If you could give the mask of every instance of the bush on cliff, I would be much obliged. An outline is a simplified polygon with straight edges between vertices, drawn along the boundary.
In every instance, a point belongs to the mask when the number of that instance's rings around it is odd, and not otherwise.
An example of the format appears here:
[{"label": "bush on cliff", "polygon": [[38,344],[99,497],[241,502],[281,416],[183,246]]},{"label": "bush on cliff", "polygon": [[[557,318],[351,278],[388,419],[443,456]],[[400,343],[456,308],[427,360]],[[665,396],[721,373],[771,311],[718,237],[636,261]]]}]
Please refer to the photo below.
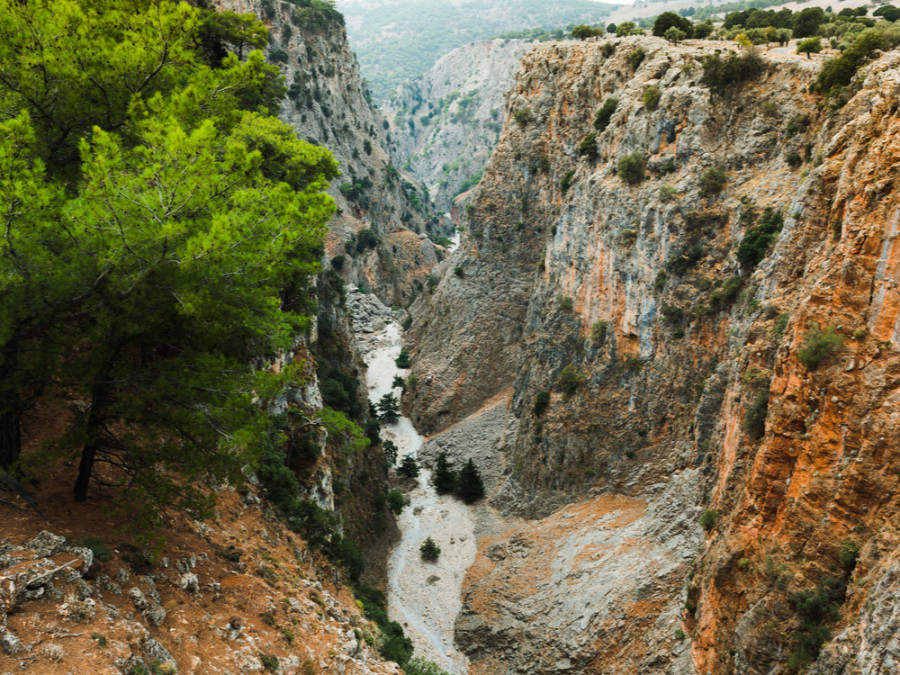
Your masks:
[{"label": "bush on cliff", "polygon": [[811,322],[807,333],[804,338],[804,346],[799,350],[798,357],[801,363],[810,371],[814,370],[833,352],[841,348],[843,344],[843,337],[838,334],[834,325],[830,325],[823,332],[817,323]]},{"label": "bush on cliff", "polygon": [[753,52],[744,52],[741,56],[731,50],[724,59],[717,53],[704,57],[702,83],[718,95],[723,95],[747,82],[757,78],[765,69],[765,65],[761,58]]},{"label": "bush on cliff", "polygon": [[644,177],[644,170],[643,155],[639,152],[633,152],[620,158],[617,167],[617,175],[625,182],[629,184],[636,184],[642,181]]},{"label": "bush on cliff", "polygon": [[606,129],[612,116],[616,111],[618,103],[618,99],[613,97],[608,97],[604,102],[598,111],[593,122],[593,126],[597,129],[598,133]]},{"label": "bush on cliff", "polygon": [[579,372],[574,364],[569,364],[563,369],[558,378],[557,385],[566,396],[570,396],[585,379],[585,376]]}]

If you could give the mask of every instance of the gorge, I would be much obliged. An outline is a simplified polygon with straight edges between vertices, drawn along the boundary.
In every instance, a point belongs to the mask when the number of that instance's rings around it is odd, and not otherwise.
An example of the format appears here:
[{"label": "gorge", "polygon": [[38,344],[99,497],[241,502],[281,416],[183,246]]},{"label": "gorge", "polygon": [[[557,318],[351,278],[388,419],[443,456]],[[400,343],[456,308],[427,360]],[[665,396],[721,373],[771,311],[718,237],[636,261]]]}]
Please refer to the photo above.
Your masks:
[{"label": "gorge", "polygon": [[[641,34],[544,41],[494,39],[460,47],[375,109],[346,38],[342,17],[330,3],[216,0],[216,10],[258,16],[268,32],[263,50],[286,84],[276,116],[302,139],[331,150],[342,174],[322,186],[336,206],[305,281],[290,280],[309,320],[287,348],[258,369],[290,380],[271,394],[260,379],[252,399],[274,425],[252,443],[241,477],[197,483],[218,499],[208,517],[170,507],[159,512],[160,544],[123,536],[109,472],[84,504],[67,497],[72,455],[48,453],[62,425],[96,405],[74,384],[37,385],[22,425],[24,464],[3,468],[0,538],[0,673],[366,673],[440,675],[817,673],[823,675],[882,675],[900,670],[900,424],[900,197],[900,55],[896,27],[868,28],[885,39],[856,66],[846,86],[821,90],[826,57],[714,39],[672,40]],[[456,471],[472,461],[486,493],[471,504],[435,489],[435,467],[446,459]],[[396,420],[379,404],[387,394],[401,401]],[[421,468],[414,478],[397,471],[406,456]],[[421,554],[429,536],[441,550],[435,561]],[[74,360],[90,341],[85,338],[63,357]]]}]

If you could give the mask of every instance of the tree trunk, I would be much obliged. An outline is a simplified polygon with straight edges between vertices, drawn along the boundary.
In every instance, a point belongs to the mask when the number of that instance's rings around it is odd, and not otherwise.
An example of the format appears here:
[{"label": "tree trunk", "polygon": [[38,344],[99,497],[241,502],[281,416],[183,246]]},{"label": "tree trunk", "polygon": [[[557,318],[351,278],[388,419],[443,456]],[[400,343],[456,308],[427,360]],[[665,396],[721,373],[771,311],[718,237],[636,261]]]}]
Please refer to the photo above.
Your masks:
[{"label": "tree trunk", "polygon": [[21,447],[21,414],[17,406],[12,408],[0,407],[0,468],[5,469],[13,465],[19,458]]}]

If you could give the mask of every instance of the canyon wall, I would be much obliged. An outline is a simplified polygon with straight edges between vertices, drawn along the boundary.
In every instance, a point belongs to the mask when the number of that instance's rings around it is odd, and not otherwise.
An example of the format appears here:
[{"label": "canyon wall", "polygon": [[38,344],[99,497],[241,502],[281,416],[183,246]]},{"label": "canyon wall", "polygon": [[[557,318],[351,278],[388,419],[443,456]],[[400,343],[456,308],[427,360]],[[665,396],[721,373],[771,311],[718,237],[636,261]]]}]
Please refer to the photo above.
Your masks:
[{"label": "canyon wall", "polygon": [[439,254],[429,239],[448,234],[448,224],[436,217],[426,188],[393,162],[386,149],[391,141],[385,118],[372,107],[355,58],[348,45],[342,18],[280,1],[244,0],[221,0],[215,4],[222,9],[258,15],[270,30],[270,43],[266,50],[267,59],[279,67],[288,91],[280,106],[279,117],[294,127],[300,137],[328,148],[339,162],[342,174],[328,190],[339,206],[326,243],[326,253],[346,282],[374,291],[387,305],[406,305],[414,298]]},{"label": "canyon wall", "polygon": [[498,140],[503,125],[504,95],[512,85],[522,56],[532,45],[526,40],[496,39],[476,42],[456,49],[441,58],[423,75],[409,83],[400,86],[382,108],[382,112],[391,124],[392,142],[389,147],[396,164],[407,168],[427,186],[437,208],[443,212],[449,211],[454,197],[475,185]]},{"label": "canyon wall", "polygon": [[[894,190],[898,145],[898,56],[885,54],[858,76],[856,93],[844,107],[808,90],[819,70],[817,62],[800,58],[730,55],[729,44],[702,42],[673,45],[651,37],[543,44],[527,53],[505,105],[506,125],[467,213],[463,243],[440,269],[440,280],[416,301],[409,335],[415,379],[403,401],[424,432],[439,433],[502,403],[506,411],[493,436],[457,453],[487,457],[495,473],[487,508],[508,524],[483,532],[478,559],[468,575],[457,635],[476,673],[779,672],[810,667],[829,673],[887,672],[897,655],[888,635],[896,626],[896,506],[899,463],[896,425],[898,300],[895,242],[900,211]],[[813,623],[799,593],[819,594],[824,610]],[[820,651],[803,644],[819,628],[837,636]],[[619,100],[608,120],[594,118],[610,97]],[[716,65],[741,58],[726,77]]]}]

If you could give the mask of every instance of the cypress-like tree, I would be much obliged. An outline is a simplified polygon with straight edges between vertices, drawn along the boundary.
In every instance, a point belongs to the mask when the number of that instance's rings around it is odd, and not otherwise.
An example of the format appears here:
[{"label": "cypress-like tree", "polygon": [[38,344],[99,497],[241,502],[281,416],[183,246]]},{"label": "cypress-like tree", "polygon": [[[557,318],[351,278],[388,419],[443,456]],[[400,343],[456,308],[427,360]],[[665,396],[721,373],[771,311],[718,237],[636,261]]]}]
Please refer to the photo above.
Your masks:
[{"label": "cypress-like tree", "polygon": [[432,483],[437,493],[441,495],[453,493],[457,487],[457,477],[452,468],[452,462],[449,460],[446,452],[441,452],[438,456],[435,465],[435,469],[432,480]]},{"label": "cypress-like tree", "polygon": [[459,472],[458,479],[457,493],[466,503],[470,504],[484,497],[485,493],[483,481],[472,459],[469,459]]}]

